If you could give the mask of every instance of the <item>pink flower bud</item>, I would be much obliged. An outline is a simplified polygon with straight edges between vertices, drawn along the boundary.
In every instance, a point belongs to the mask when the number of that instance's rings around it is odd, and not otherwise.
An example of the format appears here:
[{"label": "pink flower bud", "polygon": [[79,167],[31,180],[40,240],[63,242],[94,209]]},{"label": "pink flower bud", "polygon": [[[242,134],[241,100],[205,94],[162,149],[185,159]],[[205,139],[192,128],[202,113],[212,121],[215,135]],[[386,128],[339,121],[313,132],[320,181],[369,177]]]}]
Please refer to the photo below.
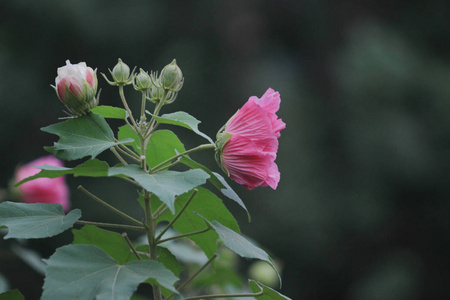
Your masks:
[{"label": "pink flower bud", "polygon": [[92,68],[88,67],[85,62],[81,62],[73,66],[68,59],[65,66],[58,68],[57,73],[58,75],[55,79],[55,88],[59,98],[68,108],[74,115],[81,115],[89,112],[91,108],[95,107],[98,103],[98,99],[95,98],[97,87],[97,80],[96,73]]},{"label": "pink flower bud", "polygon": [[[50,203],[62,205],[64,211],[68,211],[70,208],[69,191],[65,181],[64,177],[58,177],[56,178],[38,178],[24,183],[18,187],[18,190],[21,200],[26,203]],[[21,181],[40,172],[41,171],[34,166],[41,166],[45,164],[49,165],[62,167],[63,163],[58,159],[52,156],[47,156],[35,160],[17,169],[14,179],[16,183]]]},{"label": "pink flower bud", "polygon": [[276,112],[278,111],[281,101],[279,93],[269,88],[264,95],[260,99],[254,96],[250,97],[246,104],[229,120],[222,131],[218,133],[216,159],[225,171],[232,179],[250,190],[259,186],[269,186],[275,190],[281,177],[275,162],[278,146],[278,139],[280,136],[280,131],[286,127],[285,123],[277,117]]}]

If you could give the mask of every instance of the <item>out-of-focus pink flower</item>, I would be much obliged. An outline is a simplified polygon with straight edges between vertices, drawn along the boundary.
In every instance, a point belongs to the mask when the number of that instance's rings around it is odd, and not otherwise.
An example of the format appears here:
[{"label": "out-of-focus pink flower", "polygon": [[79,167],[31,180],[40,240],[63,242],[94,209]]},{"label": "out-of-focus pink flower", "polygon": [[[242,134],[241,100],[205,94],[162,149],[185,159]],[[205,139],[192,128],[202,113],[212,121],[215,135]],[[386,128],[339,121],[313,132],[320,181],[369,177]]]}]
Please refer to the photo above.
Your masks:
[{"label": "out-of-focus pink flower", "polygon": [[279,93],[270,88],[266,92],[260,99],[254,96],[250,97],[246,104],[229,120],[222,131],[218,133],[216,145],[217,147],[216,158],[224,170],[232,179],[250,190],[259,186],[269,186],[275,190],[281,177],[275,162],[278,146],[278,139],[280,136],[280,131],[286,127],[285,123],[277,117],[276,113],[279,109],[281,100]]},{"label": "out-of-focus pink flower", "polygon": [[[56,178],[38,178],[24,183],[18,187],[18,190],[22,201],[28,203],[50,203],[62,205],[64,211],[68,211],[70,208],[69,191],[65,181],[64,177],[58,177]],[[16,183],[21,181],[40,172],[41,171],[34,166],[41,166],[45,164],[55,166],[63,166],[62,162],[58,159],[52,156],[44,156],[18,168],[15,174],[15,181]]]},{"label": "out-of-focus pink flower", "polygon": [[59,98],[71,111],[75,115],[79,115],[87,113],[92,108],[98,104],[98,100],[95,96],[97,89],[97,80],[96,71],[87,66],[85,62],[81,62],[77,64],[72,65],[68,59],[66,65],[57,69],[57,76],[55,79],[55,89]]}]

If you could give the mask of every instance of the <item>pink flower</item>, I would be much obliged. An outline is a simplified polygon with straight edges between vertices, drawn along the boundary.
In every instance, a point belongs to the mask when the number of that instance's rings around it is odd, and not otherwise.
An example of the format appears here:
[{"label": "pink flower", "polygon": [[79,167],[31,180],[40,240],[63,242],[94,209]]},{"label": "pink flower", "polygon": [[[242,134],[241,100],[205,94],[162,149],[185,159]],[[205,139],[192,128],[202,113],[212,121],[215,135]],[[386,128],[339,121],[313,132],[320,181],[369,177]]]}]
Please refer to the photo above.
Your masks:
[{"label": "pink flower", "polygon": [[254,96],[250,97],[246,104],[230,119],[224,127],[223,131],[219,132],[216,144],[217,148],[216,157],[223,169],[232,179],[250,190],[259,186],[269,186],[275,190],[281,177],[275,162],[278,146],[278,139],[280,136],[280,131],[286,127],[285,123],[277,117],[276,112],[278,111],[281,101],[279,93],[270,88],[266,92],[260,99]]},{"label": "pink flower", "polygon": [[97,82],[96,71],[89,67],[83,62],[73,65],[67,59],[66,65],[57,69],[57,76],[55,79],[55,89],[59,98],[70,110],[75,115],[79,115],[87,113],[92,108],[98,104],[98,99],[95,98],[97,87]]},{"label": "pink flower", "polygon": [[[23,202],[30,203],[50,203],[63,205],[62,206],[65,211],[69,210],[70,206],[69,193],[64,177],[59,177],[55,178],[38,178],[24,183],[18,187],[19,193]],[[55,166],[63,166],[62,162],[58,159],[52,156],[47,156],[35,160],[27,164],[22,166],[16,171],[15,178],[16,183],[21,181],[40,172],[41,171],[34,166],[41,166],[45,164]]]}]

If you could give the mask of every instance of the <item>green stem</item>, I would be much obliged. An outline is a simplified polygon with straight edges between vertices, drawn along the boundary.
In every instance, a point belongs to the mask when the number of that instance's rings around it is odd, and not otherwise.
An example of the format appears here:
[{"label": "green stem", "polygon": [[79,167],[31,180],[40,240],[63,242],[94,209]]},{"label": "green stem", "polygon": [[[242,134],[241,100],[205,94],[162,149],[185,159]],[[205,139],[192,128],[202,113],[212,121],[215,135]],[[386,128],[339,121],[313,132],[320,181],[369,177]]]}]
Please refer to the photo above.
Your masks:
[{"label": "green stem", "polygon": [[[214,254],[203,266],[192,275],[181,285],[177,288],[177,291],[180,291],[204,270],[217,256],[217,254]],[[177,293],[173,293],[171,294],[164,299],[167,300],[168,300],[173,297]]]},{"label": "green stem", "polygon": [[136,230],[141,231],[145,231],[145,228],[142,226],[137,226],[118,224],[110,223],[94,222],[90,221],[79,220],[75,222],[77,223],[75,224],[84,225],[92,225],[100,227],[110,228],[125,229]]},{"label": "green stem", "polygon": [[[138,162],[140,162],[140,158],[133,152],[125,146],[121,145],[117,146],[115,146],[117,150],[121,152],[121,153],[134,160]],[[124,150],[127,149],[128,151]],[[124,147],[119,147],[122,146]],[[117,140],[116,141],[117,143]]]},{"label": "green stem", "polygon": [[107,203],[98,197],[88,191],[83,187],[80,185],[77,189],[81,191],[90,197],[94,200],[101,204],[112,211],[126,219],[132,222],[137,224],[142,225],[142,222],[139,221],[121,211]]},{"label": "green stem", "polygon": [[[126,146],[123,144],[118,144],[116,147],[118,146],[120,149],[118,150],[121,150],[128,153],[128,154],[132,156],[136,159],[139,159],[139,156],[134,151],[130,149]],[[115,138],[115,142],[119,142],[119,140]]]},{"label": "green stem", "polygon": [[154,110],[152,118],[145,134],[145,137],[148,138],[155,128],[155,123],[156,121],[154,117],[153,116],[157,116],[159,113],[163,105],[165,100],[163,99],[164,100],[160,100],[155,107],[155,110]]},{"label": "green stem", "polygon": [[[150,259],[156,261],[157,261],[157,244],[155,240],[155,223],[152,214],[150,197],[152,197],[150,193],[144,190],[144,204],[146,223],[146,229],[149,247]],[[161,300],[162,298],[161,290],[158,284],[153,284],[153,300]]]},{"label": "green stem", "polygon": [[142,98],[141,111],[141,115],[140,122],[145,122],[146,120],[145,112],[146,100],[147,102],[146,97],[146,91],[143,91],[142,94]]},{"label": "green stem", "polygon": [[137,130],[138,127],[136,122],[129,107],[125,97],[123,89],[123,85],[119,85],[119,94],[123,104],[125,108],[128,113],[131,120],[134,126],[134,128],[131,126],[134,129],[132,130]]},{"label": "green stem", "polygon": [[127,165],[129,164],[121,157],[121,156],[114,147],[111,147],[110,149],[111,151],[122,164]]},{"label": "green stem", "polygon": [[141,258],[136,250],[133,245],[131,241],[128,237],[127,233],[123,232],[125,233],[122,233],[122,237],[124,238],[132,252],[134,253],[138,260],[141,260]]},{"label": "green stem", "polygon": [[169,223],[160,233],[156,238],[155,241],[158,242],[167,230],[174,224],[184,211],[190,203],[198,191],[198,189],[194,189],[191,195],[188,200],[185,204],[177,214]]},{"label": "green stem", "polygon": [[164,239],[158,241],[158,244],[160,244],[168,241],[177,239],[186,237],[203,233],[208,231],[212,228],[208,227],[207,228],[197,231],[184,234],[179,235]]},{"label": "green stem", "polygon": [[196,147],[186,151],[182,153],[180,153],[162,162],[153,168],[151,169],[151,173],[155,173],[165,168],[164,165],[172,161],[173,160],[188,154],[198,151],[207,149],[211,149],[215,148],[215,145],[211,144],[203,144]]},{"label": "green stem", "polygon": [[169,207],[165,204],[163,202],[153,214],[153,216],[152,216],[154,220],[157,220],[168,208]]}]

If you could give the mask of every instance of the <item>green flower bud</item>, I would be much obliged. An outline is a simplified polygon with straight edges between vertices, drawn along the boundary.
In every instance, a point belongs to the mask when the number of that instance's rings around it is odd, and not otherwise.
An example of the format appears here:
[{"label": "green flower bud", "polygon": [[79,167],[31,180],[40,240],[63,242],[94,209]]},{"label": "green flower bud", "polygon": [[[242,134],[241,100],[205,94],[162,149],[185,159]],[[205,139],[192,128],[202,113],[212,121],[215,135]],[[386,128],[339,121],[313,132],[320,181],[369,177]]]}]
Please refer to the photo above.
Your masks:
[{"label": "green flower bud", "polygon": [[108,78],[102,73],[103,76],[107,82],[111,85],[117,86],[124,85],[128,85],[132,83],[133,81],[133,77],[130,73],[130,69],[128,65],[126,64],[125,64],[119,57],[118,62],[114,68],[113,67],[113,71],[109,70],[113,78],[113,81],[108,80]]},{"label": "green flower bud", "polygon": [[181,70],[176,63],[176,62],[175,58],[171,63],[165,66],[161,72],[160,78],[159,79],[161,84],[164,89],[176,92],[180,91],[183,85],[184,80],[183,75]]},{"label": "green flower bud", "polygon": [[160,87],[154,85],[151,87],[150,94],[152,103],[153,102],[157,102],[163,98],[165,94],[165,90],[161,87]]},{"label": "green flower bud", "polygon": [[134,81],[133,85],[136,90],[140,91],[144,91],[148,90],[152,88],[152,83],[150,77],[147,72],[146,72],[142,69],[140,69],[140,73],[134,77]]}]

